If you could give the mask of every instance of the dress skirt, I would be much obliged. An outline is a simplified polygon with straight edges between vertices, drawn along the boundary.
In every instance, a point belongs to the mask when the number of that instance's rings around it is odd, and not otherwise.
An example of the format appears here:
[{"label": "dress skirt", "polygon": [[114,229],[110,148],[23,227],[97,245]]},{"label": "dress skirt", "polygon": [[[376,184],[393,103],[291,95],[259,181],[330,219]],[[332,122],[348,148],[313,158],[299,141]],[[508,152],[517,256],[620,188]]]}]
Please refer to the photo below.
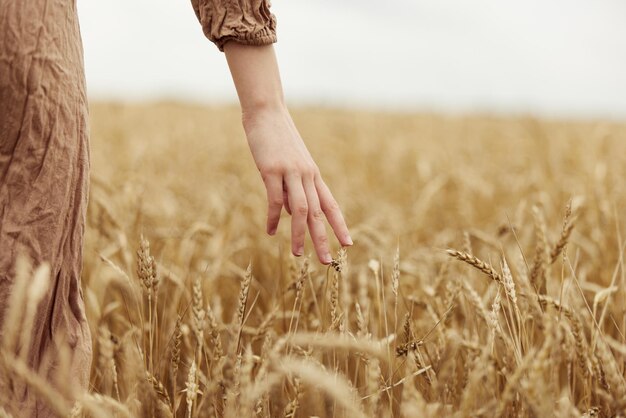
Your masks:
[{"label": "dress skirt", "polygon": [[[87,389],[91,364],[91,337],[86,319],[81,285],[82,251],[89,183],[88,109],[86,96],[82,47],[75,0],[0,0],[0,346],[4,360],[0,360],[0,405],[15,417],[48,417],[56,416],[31,383],[19,378],[16,363],[10,359],[21,358],[31,372],[69,399],[71,390]],[[9,315],[8,308],[16,279],[16,261],[21,253],[34,267],[47,262],[50,269],[48,283],[36,306],[17,306],[24,313]],[[19,326],[29,310],[34,311],[31,329],[19,329],[20,333],[31,333],[29,338],[21,338],[11,347],[6,346],[4,335],[11,327]],[[28,347],[19,347],[19,341],[29,341]]]}]

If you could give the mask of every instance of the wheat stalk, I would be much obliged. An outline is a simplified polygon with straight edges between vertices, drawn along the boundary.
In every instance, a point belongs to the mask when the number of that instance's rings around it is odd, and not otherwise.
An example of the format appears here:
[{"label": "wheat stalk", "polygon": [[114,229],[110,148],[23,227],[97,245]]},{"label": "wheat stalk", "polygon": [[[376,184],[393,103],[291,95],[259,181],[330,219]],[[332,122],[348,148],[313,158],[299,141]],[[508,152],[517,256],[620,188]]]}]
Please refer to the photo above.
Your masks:
[{"label": "wheat stalk", "polygon": [[472,266],[481,271],[490,277],[498,283],[503,284],[502,276],[489,264],[470,254],[460,251],[449,249],[447,251],[448,255],[459,260],[464,262]]}]

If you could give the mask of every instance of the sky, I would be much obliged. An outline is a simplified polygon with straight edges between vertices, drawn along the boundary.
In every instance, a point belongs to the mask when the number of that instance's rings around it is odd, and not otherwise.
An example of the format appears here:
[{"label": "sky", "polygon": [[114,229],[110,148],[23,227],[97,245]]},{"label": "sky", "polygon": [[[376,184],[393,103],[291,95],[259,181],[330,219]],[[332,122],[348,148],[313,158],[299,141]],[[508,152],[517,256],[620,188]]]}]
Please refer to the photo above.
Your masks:
[{"label": "sky", "polygon": [[[397,110],[416,110],[455,113],[477,112],[524,113],[553,116],[626,119],[626,1],[620,0],[376,0],[273,0],[271,9],[278,21],[276,51],[288,103]],[[78,0],[89,95],[93,99],[136,100],[187,100],[211,103],[233,103],[237,99],[224,56],[203,34],[189,0]]]}]

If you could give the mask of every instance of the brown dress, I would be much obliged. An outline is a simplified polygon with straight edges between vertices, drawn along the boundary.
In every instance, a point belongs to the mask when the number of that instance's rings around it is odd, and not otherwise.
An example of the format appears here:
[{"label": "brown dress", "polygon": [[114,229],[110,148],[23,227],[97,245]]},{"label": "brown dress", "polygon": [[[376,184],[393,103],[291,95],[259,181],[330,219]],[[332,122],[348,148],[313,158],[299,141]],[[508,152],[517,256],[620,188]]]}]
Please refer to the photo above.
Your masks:
[{"label": "brown dress", "polygon": [[[91,364],[91,337],[86,318],[80,280],[82,264],[82,246],[89,187],[88,107],[86,98],[82,47],[75,0],[0,0],[0,348],[2,348],[2,330],[11,327],[3,320],[8,316],[6,310],[15,276],[15,261],[19,253],[27,254],[34,266],[47,261],[52,271],[46,293],[37,307],[27,357],[28,367],[65,393],[68,386],[87,388]],[[275,42],[275,17],[270,13],[268,0],[190,0],[206,36],[222,50],[225,43],[231,40],[252,45],[263,45]],[[0,370],[0,406],[17,417],[45,417],[54,416],[48,406],[28,385],[11,383],[7,373]],[[71,381],[56,382],[59,373],[58,339],[62,337],[71,350],[69,370],[63,370]]]}]

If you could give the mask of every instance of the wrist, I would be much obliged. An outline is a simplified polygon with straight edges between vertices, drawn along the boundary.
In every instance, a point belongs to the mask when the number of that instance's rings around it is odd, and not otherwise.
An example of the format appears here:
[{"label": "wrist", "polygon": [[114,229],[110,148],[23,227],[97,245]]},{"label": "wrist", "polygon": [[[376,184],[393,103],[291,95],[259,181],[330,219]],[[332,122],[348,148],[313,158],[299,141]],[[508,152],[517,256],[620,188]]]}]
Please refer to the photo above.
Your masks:
[{"label": "wrist", "polygon": [[244,127],[251,125],[260,119],[280,115],[288,114],[288,110],[283,100],[276,100],[274,101],[259,101],[253,104],[249,104],[245,106],[242,105],[242,120]]},{"label": "wrist", "polygon": [[252,116],[256,114],[268,112],[282,111],[286,109],[286,107],[283,97],[277,96],[279,97],[258,99],[242,101],[241,104],[242,115],[250,115]]}]

